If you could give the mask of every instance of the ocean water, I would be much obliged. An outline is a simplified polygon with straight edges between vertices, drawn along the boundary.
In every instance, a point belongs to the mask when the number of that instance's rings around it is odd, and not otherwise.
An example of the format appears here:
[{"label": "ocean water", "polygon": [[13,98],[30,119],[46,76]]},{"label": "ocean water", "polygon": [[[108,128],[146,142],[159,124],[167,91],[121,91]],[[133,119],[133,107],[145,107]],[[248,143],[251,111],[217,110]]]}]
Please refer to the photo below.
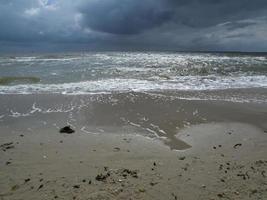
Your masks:
[{"label": "ocean water", "polygon": [[82,94],[98,94],[118,92],[134,92],[189,91],[205,91],[235,89],[258,88],[267,88],[267,54],[244,54],[210,53],[185,53],[121,52],[107,52],[95,53],[92,52],[88,53],[60,54],[47,55],[47,54],[31,56],[19,56],[15,57],[5,56],[0,56],[0,94],[67,94],[71,95]]}]

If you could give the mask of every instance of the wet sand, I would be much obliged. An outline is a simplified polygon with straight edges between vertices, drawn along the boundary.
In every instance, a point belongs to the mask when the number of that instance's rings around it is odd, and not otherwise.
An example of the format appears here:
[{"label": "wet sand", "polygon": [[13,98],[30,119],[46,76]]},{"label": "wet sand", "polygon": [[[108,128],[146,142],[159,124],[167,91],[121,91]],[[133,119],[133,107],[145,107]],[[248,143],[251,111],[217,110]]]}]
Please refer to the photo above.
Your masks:
[{"label": "wet sand", "polygon": [[[209,101],[183,100],[175,98],[175,94],[152,94],[129,93],[121,94],[90,96],[36,95],[0,95],[1,104],[0,113],[0,159],[0,199],[132,199],[267,199],[267,186],[266,182],[267,170],[267,105],[263,103],[236,103],[224,101]],[[69,123],[76,131],[72,134],[60,134],[59,129]]]}]

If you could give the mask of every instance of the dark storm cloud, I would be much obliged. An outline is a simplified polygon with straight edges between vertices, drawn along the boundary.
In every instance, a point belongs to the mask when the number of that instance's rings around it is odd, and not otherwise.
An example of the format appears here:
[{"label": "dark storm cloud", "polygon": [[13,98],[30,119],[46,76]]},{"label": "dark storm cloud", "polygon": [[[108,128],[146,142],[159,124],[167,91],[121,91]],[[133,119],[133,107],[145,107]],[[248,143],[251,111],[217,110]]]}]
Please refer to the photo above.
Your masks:
[{"label": "dark storm cloud", "polygon": [[217,24],[231,20],[238,20],[251,17],[249,16],[257,16],[261,13],[258,12],[264,11],[267,7],[267,3],[266,0],[216,0],[171,0],[170,2],[175,9],[176,17],[175,19],[177,23],[181,23],[187,26],[199,28],[212,26]]},{"label": "dark storm cloud", "polygon": [[251,1],[245,0],[91,0],[84,4],[80,10],[84,15],[84,24],[93,29],[110,33],[121,34],[133,34],[162,25],[163,23],[172,22],[178,25],[184,25],[189,27],[200,28],[212,26],[229,20],[237,20],[252,16],[258,15],[260,10],[261,12],[267,8],[267,4],[266,0],[255,0]]},{"label": "dark storm cloud", "polygon": [[95,30],[109,33],[118,34],[136,34],[141,32],[144,30],[150,29],[159,26],[165,22],[170,21],[173,14],[172,10],[164,1],[158,0],[107,0],[90,0],[81,10],[84,16],[84,24]]},{"label": "dark storm cloud", "polygon": [[200,50],[262,50],[267,51],[267,0],[261,0],[143,0],[33,0],[0,0],[0,51],[4,51],[5,47],[22,46],[26,48],[30,47],[40,49],[39,44],[46,48],[51,44],[50,46],[62,46],[77,49],[81,48],[120,49],[147,49],[151,50],[155,49]]}]

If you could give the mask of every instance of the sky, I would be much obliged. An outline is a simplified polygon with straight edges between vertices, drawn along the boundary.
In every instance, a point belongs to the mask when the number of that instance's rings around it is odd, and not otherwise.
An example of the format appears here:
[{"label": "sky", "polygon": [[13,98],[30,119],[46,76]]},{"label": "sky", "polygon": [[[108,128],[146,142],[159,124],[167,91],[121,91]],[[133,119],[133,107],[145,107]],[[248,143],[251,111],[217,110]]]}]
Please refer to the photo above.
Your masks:
[{"label": "sky", "polygon": [[96,50],[166,50],[189,51],[267,51],[267,0],[261,0],[0,0],[0,52],[33,51],[73,51]]}]

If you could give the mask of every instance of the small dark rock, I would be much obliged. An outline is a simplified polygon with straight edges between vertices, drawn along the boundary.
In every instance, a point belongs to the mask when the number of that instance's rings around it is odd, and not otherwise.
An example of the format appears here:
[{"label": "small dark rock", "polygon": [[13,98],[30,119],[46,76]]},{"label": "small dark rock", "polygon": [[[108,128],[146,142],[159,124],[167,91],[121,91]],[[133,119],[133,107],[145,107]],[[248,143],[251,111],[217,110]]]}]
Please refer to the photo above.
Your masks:
[{"label": "small dark rock", "polygon": [[181,168],[185,171],[187,171],[187,167],[185,167]]},{"label": "small dark rock", "polygon": [[156,166],[156,162],[154,162],[153,165]]},{"label": "small dark rock", "polygon": [[217,149],[217,147],[213,146],[213,149]]},{"label": "small dark rock", "polygon": [[11,163],[12,162],[8,161],[7,160],[6,165],[10,165]]},{"label": "small dark rock", "polygon": [[114,150],[114,152],[116,152],[120,151],[120,148],[119,147],[115,147]]},{"label": "small dark rock", "polygon": [[251,195],[255,194],[259,191],[257,189],[253,189],[252,191],[251,189]]},{"label": "small dark rock", "polygon": [[235,150],[236,149],[241,146],[243,145],[240,143],[236,144],[234,146]]},{"label": "small dark rock", "polygon": [[37,190],[41,190],[39,189],[43,188],[44,185],[42,183],[38,188]]},{"label": "small dark rock", "polygon": [[154,186],[159,183],[153,182],[150,183],[151,186]]},{"label": "small dark rock", "polygon": [[26,183],[28,182],[32,179],[28,178],[23,181]]},{"label": "small dark rock", "polygon": [[90,186],[92,183],[92,181],[90,179],[88,183]]},{"label": "small dark rock", "polygon": [[62,133],[71,134],[75,132],[70,126],[66,126],[62,128],[61,128],[59,132]]},{"label": "small dark rock", "polygon": [[179,156],[179,160],[185,160],[187,158],[184,156],[180,157]]},{"label": "small dark rock", "polygon": [[78,189],[80,188],[80,185],[74,185],[73,188]]},{"label": "small dark rock", "polygon": [[24,137],[23,133],[22,135],[21,133],[20,137]]}]

